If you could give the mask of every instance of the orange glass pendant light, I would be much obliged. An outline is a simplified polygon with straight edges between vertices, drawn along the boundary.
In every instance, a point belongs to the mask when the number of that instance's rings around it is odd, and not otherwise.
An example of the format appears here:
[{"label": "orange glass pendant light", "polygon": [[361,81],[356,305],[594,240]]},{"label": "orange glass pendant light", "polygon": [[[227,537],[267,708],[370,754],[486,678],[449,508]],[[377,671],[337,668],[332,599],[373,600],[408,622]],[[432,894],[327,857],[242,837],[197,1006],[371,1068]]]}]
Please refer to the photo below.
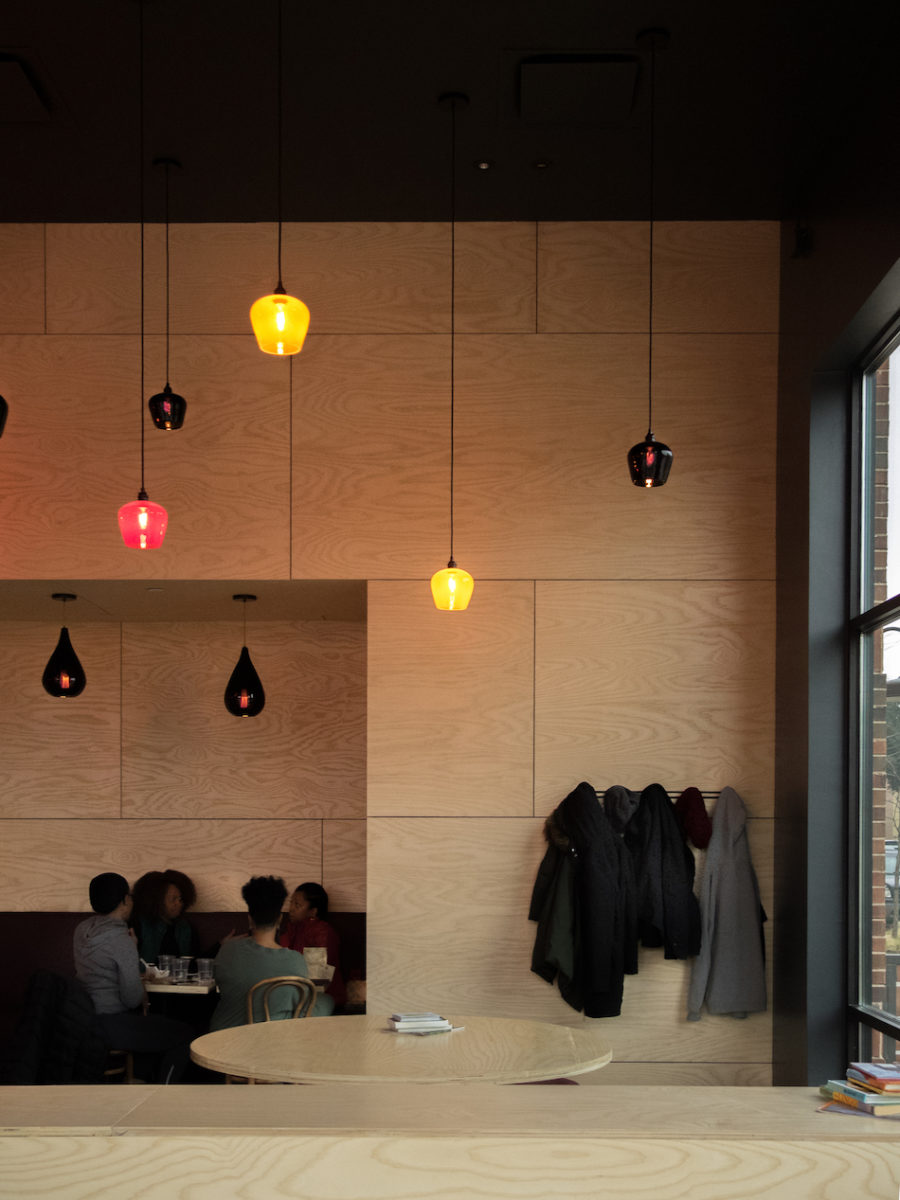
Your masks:
[{"label": "orange glass pendant light", "polygon": [[[58,698],[73,698],[79,696],[84,690],[86,683],[86,676],[80,661],[72,646],[67,627],[63,624],[57,644],[47,663],[42,676],[42,685],[47,693]],[[52,593],[52,599],[61,601],[65,605],[66,601],[78,599],[74,593]]]},{"label": "orange glass pendant light", "polygon": [[150,501],[144,485],[145,421],[143,397],[144,391],[145,345],[145,242],[144,219],[144,149],[143,18],[144,6],[143,1],[138,5],[140,16],[140,53],[139,57],[140,131],[139,140],[140,166],[140,392],[139,399],[140,433],[141,484],[137,499],[121,506],[118,512],[119,528],[126,547],[144,550],[159,548],[163,543],[167,527],[168,515],[164,507]]},{"label": "orange glass pendant light", "polygon": [[272,293],[256,300],[250,309],[250,321],[260,350],[265,353],[280,356],[295,355],[302,349],[310,324],[310,311],[302,301],[287,293],[282,282],[282,133],[283,115],[282,52],[283,0],[278,0],[277,39],[277,260],[278,282]]},{"label": "orange glass pendant light", "polygon": [[455,175],[456,153],[456,105],[467,106],[468,97],[460,93],[448,93],[438,98],[441,106],[449,106],[451,113],[451,245],[450,376],[450,555],[447,567],[435,573],[431,579],[431,590],[436,609],[443,611],[462,611],[467,608],[474,589],[474,579],[468,572],[457,566],[453,556],[454,512],[455,392]]},{"label": "orange glass pendant light", "polygon": [[[301,300],[287,294],[281,282],[279,268],[279,283],[274,292],[255,301],[250,310],[250,318],[260,351],[277,356],[297,354],[302,348],[310,324],[310,310]],[[281,239],[279,228],[279,248]]]},{"label": "orange glass pendant light", "polygon": [[627,459],[631,481],[636,486],[646,488],[661,487],[666,483],[673,460],[673,453],[667,445],[656,440],[652,431],[653,351],[653,275],[655,188],[655,58],[657,51],[664,50],[670,41],[668,31],[661,29],[648,29],[638,35],[637,44],[640,49],[650,51],[650,178],[649,314],[648,393],[648,431],[644,441],[635,445],[628,451]]}]

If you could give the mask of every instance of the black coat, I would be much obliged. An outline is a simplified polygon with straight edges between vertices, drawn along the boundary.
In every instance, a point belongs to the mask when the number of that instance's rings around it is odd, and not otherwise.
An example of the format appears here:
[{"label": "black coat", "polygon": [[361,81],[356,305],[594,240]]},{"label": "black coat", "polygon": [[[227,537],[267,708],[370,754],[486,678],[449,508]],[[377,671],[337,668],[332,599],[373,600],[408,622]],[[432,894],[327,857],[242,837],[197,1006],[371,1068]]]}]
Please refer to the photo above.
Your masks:
[{"label": "black coat", "polygon": [[107,1050],[91,999],[76,981],[47,970],[42,969],[35,972],[29,981],[21,1020],[0,1061],[0,1081],[4,1084],[58,1084],[102,1082]]},{"label": "black coat", "polygon": [[636,912],[634,884],[630,856],[612,828],[592,787],[584,781],[561,803],[547,821],[545,831],[548,847],[534,883],[529,918],[538,922],[531,969],[550,983],[557,979],[561,995],[570,1006],[590,1017],[617,1016],[621,1010],[624,974],[637,972]]},{"label": "black coat", "polygon": [[700,950],[701,930],[699,906],[693,891],[695,866],[693,855],[686,844],[671,801],[660,784],[651,784],[643,790],[637,809],[624,829],[624,840],[632,858],[638,901],[638,925],[640,940],[645,947],[664,947],[665,958],[682,959],[696,955]]}]

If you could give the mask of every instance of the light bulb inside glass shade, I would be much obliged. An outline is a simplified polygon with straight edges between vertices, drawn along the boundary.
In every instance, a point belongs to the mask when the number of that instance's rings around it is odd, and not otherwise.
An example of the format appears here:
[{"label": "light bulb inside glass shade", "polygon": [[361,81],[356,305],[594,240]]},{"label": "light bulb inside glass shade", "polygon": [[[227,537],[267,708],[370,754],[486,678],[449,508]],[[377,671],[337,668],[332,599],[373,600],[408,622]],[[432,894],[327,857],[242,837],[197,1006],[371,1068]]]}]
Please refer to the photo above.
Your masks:
[{"label": "light bulb inside glass shade", "polygon": [[86,684],[86,677],[82,666],[72,646],[67,627],[63,626],[56,646],[47,663],[42,676],[42,686],[52,696],[62,698],[71,698],[82,694]]},{"label": "light bulb inside glass shade", "polygon": [[225,708],[234,716],[255,716],[261,712],[265,704],[265,692],[259,677],[250,658],[248,648],[243,646],[239,658],[226,686],[224,697]]},{"label": "light bulb inside glass shade", "polygon": [[250,310],[250,319],[259,348],[266,353],[279,356],[293,355],[301,351],[310,323],[310,311],[302,301],[283,292],[274,292],[255,301]]},{"label": "light bulb inside glass shade", "polygon": [[663,486],[667,480],[673,460],[673,453],[669,447],[655,439],[652,431],[648,431],[645,441],[632,447],[628,453],[627,458],[631,479],[636,486],[647,488]]},{"label": "light bulb inside glass shade", "polygon": [[118,517],[120,531],[126,546],[130,548],[147,549],[159,548],[163,543],[167,527],[168,515],[164,507],[149,500],[145,492],[141,492],[137,500],[128,503],[119,508]]},{"label": "light bulb inside glass shade", "polygon": [[434,574],[431,579],[431,589],[436,608],[442,611],[462,611],[467,608],[474,589],[474,579],[468,572],[458,567],[452,558],[447,567]]}]

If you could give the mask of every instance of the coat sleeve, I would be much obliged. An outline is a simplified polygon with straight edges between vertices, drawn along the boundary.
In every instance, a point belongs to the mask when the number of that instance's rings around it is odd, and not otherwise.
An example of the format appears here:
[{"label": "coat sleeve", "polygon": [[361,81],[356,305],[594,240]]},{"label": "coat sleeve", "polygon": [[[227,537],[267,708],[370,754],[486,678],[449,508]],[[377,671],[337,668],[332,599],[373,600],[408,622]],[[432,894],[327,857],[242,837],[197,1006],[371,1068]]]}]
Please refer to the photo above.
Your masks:
[{"label": "coat sleeve", "polygon": [[139,957],[136,943],[123,926],[121,938],[117,937],[113,949],[113,955],[117,976],[119,997],[126,1009],[135,1009],[143,1003],[145,995],[143,984],[140,975]]}]

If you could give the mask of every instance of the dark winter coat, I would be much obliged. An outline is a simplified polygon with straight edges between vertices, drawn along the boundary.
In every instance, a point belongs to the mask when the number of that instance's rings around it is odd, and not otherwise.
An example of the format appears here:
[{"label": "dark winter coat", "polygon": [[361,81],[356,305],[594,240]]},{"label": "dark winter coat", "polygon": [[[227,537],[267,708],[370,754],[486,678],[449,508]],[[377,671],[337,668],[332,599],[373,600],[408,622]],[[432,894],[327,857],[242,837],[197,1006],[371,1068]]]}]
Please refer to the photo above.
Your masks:
[{"label": "dark winter coat", "polygon": [[76,981],[42,968],[32,975],[27,989],[22,1017],[13,1037],[5,1050],[0,1068],[0,1082],[7,1084],[69,1084],[102,1082],[107,1052],[91,999]]},{"label": "dark winter coat", "polygon": [[550,983],[557,979],[561,995],[570,1006],[590,1017],[617,1016],[621,1010],[624,974],[637,971],[636,917],[634,883],[629,855],[604,814],[593,787],[583,781],[558,807],[546,821],[545,832],[548,847],[536,878],[529,913],[530,919],[538,922],[531,969]]},{"label": "dark winter coat", "polygon": [[701,928],[699,906],[693,891],[695,866],[693,856],[685,841],[671,802],[664,788],[658,784],[651,784],[642,791],[639,804],[624,830],[624,841],[631,855],[637,890],[638,931],[641,942],[645,947],[664,947],[665,959],[683,959],[699,953]]}]

